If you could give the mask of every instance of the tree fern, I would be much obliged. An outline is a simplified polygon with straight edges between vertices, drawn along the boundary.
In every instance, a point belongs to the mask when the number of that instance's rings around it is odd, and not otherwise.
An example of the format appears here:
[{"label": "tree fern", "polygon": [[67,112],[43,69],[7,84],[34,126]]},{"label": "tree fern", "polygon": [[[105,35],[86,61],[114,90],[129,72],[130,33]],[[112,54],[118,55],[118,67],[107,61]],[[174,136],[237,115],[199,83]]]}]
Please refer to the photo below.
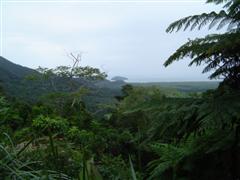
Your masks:
[{"label": "tree fern", "polygon": [[180,29],[184,29],[185,30],[189,28],[192,30],[196,28],[200,29],[204,26],[208,24],[210,29],[217,25],[217,29],[222,29],[225,25],[229,24],[228,29],[234,29],[239,28],[240,24],[240,17],[239,15],[240,11],[239,9],[240,5],[240,1],[238,0],[208,0],[207,3],[211,3],[220,4],[224,3],[224,4],[223,8],[225,9],[218,12],[213,11],[209,13],[203,13],[199,15],[189,16],[172,23],[167,29],[166,31],[169,32],[173,32],[174,30],[179,31]]},{"label": "tree fern", "polygon": [[194,64],[198,65],[207,64],[203,70],[203,74],[212,70],[214,72],[208,77],[211,79],[219,78],[223,78],[230,86],[240,88],[240,52],[239,48],[240,42],[240,0],[208,0],[207,3],[212,3],[219,4],[224,3],[224,9],[219,12],[203,13],[199,15],[189,16],[172,23],[166,30],[168,32],[178,31],[181,29],[185,30],[189,28],[192,30],[196,28],[200,30],[203,26],[208,25],[210,29],[216,26],[218,30],[228,25],[228,32],[223,34],[211,35],[207,36],[204,38],[198,38],[194,40],[191,40],[183,45],[172,55],[167,59],[164,65],[167,66],[174,62],[186,57],[190,57],[192,60],[189,65],[190,66]]},{"label": "tree fern", "polygon": [[203,69],[203,73],[206,73],[210,71],[214,71],[209,77],[210,79],[223,78],[227,80],[231,79],[235,84],[240,85],[240,53],[239,49],[240,43],[240,35],[239,31],[234,33],[228,33],[220,35],[216,34],[217,35],[210,35],[204,38],[198,38],[194,40],[191,40],[183,45],[172,55],[168,59],[163,65],[168,66],[175,61],[177,61],[186,57],[190,57],[192,59],[188,66],[195,64],[198,66],[202,64],[206,64],[205,68]]}]

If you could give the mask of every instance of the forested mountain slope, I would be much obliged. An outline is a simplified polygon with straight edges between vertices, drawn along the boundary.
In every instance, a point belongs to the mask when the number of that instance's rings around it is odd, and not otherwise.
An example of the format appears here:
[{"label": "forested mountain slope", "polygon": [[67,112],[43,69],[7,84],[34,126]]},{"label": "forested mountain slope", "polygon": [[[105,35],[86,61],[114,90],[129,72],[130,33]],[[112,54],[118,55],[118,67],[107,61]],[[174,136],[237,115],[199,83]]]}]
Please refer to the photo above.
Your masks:
[{"label": "forested mountain slope", "polygon": [[82,87],[89,89],[89,93],[84,97],[87,103],[86,104],[92,108],[97,104],[102,103],[108,103],[114,101],[114,96],[120,95],[121,87],[124,83],[111,82],[107,80],[102,81],[91,81],[79,78],[75,80],[76,86],[73,90],[69,87],[68,80],[63,78],[55,77],[51,80],[40,81],[32,78],[33,75],[39,77],[42,75],[35,70],[15,64],[8,60],[0,56],[0,84],[3,88],[6,94],[12,97],[14,97],[31,102],[35,102],[39,100],[42,96],[50,93],[63,92],[68,92],[76,90]]}]

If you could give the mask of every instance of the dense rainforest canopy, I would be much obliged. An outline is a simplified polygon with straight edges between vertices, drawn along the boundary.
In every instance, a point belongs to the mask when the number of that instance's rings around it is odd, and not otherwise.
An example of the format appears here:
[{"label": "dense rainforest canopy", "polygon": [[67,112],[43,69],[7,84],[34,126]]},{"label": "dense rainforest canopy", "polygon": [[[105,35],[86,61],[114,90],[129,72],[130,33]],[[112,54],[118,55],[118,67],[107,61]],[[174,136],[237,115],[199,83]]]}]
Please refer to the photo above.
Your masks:
[{"label": "dense rainforest canopy", "polygon": [[[226,33],[210,35],[204,38],[191,40],[181,47],[165,62],[165,66],[185,57],[191,57],[190,65],[195,65],[205,64],[204,72],[212,71],[210,78],[223,78],[222,82],[217,89],[199,93],[183,93],[178,91],[156,87],[144,87],[128,85],[123,86],[121,94],[117,94],[114,103],[109,104],[105,103],[98,107],[98,111],[94,113],[87,107],[83,97],[88,91],[84,85],[79,86],[79,78],[104,79],[106,75],[97,69],[89,67],[82,67],[75,64],[71,67],[65,67],[61,66],[55,69],[39,68],[37,74],[35,70],[32,76],[28,75],[27,80],[34,84],[38,80],[45,87],[53,87],[45,95],[36,102],[29,102],[22,99],[12,98],[2,82],[4,88],[0,88],[0,179],[66,179],[95,180],[108,179],[112,180],[161,179],[165,180],[192,179],[235,180],[240,179],[240,66],[239,46],[240,40],[239,30],[240,26],[240,0],[208,0],[207,3],[224,4],[223,10],[218,12],[205,13],[184,18],[171,24],[166,31],[171,32],[175,30],[200,28],[208,23],[210,28],[217,26],[218,29],[228,24]],[[65,77],[69,83],[66,91],[62,91],[63,87],[58,84]]]}]

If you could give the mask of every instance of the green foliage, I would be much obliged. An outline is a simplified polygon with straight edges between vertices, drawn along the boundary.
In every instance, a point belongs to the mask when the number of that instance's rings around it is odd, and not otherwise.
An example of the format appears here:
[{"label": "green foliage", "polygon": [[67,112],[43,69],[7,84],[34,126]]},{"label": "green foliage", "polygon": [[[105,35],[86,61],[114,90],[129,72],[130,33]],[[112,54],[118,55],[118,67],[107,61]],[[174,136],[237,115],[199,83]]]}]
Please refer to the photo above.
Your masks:
[{"label": "green foliage", "polygon": [[240,28],[239,27],[240,19],[239,12],[240,14],[239,8],[239,4],[240,4],[238,0],[207,0],[207,3],[211,3],[220,4],[224,3],[224,7],[223,5],[224,10],[222,10],[218,13],[213,11],[209,13],[204,13],[200,15],[189,16],[177,21],[173,23],[167,28],[167,32],[171,32],[175,30],[180,31],[178,30],[183,29],[185,30],[190,27],[191,31],[192,30],[196,28],[200,29],[204,26],[208,24],[209,24],[209,29],[210,29],[217,25],[217,29],[221,29],[222,28],[226,25],[228,24],[228,30]]},{"label": "green foliage", "polygon": [[132,178],[133,180],[137,180],[136,172],[135,172],[131,158],[129,157],[130,168],[131,170]]},{"label": "green foliage", "polygon": [[67,175],[53,171],[45,170],[44,171],[40,170],[34,169],[34,166],[40,162],[38,161],[32,161],[29,157],[26,161],[22,155],[29,144],[26,145],[20,149],[16,146],[15,146],[10,137],[6,134],[4,134],[7,139],[7,143],[1,141],[0,146],[0,177],[4,179],[23,179],[21,180],[30,179],[48,179],[52,180],[59,179],[60,175],[62,179],[67,180],[71,178],[67,176]]},{"label": "green foliage", "polygon": [[128,110],[132,111],[134,109],[135,112],[136,110],[137,112],[138,108],[143,108],[141,107],[146,106],[150,103],[154,103],[154,101],[158,101],[158,102],[164,99],[165,97],[165,95],[157,88],[145,88],[138,87],[134,88],[129,91],[128,92],[128,96],[121,102],[119,106],[119,110],[125,113],[128,113]]},{"label": "green foliage", "polygon": [[81,147],[87,148],[87,146],[92,145],[94,142],[94,134],[95,133],[84,130],[80,130],[76,127],[73,127],[69,129],[68,134],[68,138],[70,139],[77,144],[83,146]]},{"label": "green foliage", "polygon": [[6,101],[4,97],[0,97],[0,116],[2,120],[4,116],[6,116],[7,113],[9,109],[8,106],[9,106]]},{"label": "green foliage", "polygon": [[109,156],[103,156],[101,160],[102,163],[101,164],[99,167],[99,170],[103,177],[103,178],[113,180],[129,179],[133,179],[131,177],[130,171],[128,166],[124,161],[121,156],[117,156],[113,157],[112,156],[108,157]]},{"label": "green foliage", "polygon": [[193,58],[189,65],[190,66],[194,65],[192,64],[200,65],[203,63],[207,64],[202,72],[204,73],[208,72],[214,69],[216,71],[210,75],[210,79],[217,78],[223,76],[226,78],[237,78],[238,76],[239,61],[237,56],[238,52],[238,48],[240,44],[240,35],[237,31],[237,33],[228,33],[221,35],[210,35],[204,38],[199,39],[191,40],[178,49],[165,63],[164,65],[167,66],[171,64],[174,61],[188,57]]},{"label": "green foliage", "polygon": [[68,123],[66,119],[60,117],[56,117],[50,118],[52,117],[46,117],[41,115],[34,119],[33,120],[32,126],[43,133],[61,133],[65,133],[68,128]]},{"label": "green foliage", "polygon": [[39,175],[37,171],[35,171],[29,167],[35,162],[26,162],[28,161],[23,162],[18,156],[18,152],[16,148],[11,140],[8,136],[6,136],[10,142],[10,145],[6,146],[3,142],[1,142],[0,147],[0,174],[1,178],[8,179],[24,179],[35,178],[39,177]]},{"label": "green foliage", "polygon": [[106,73],[102,72],[98,69],[97,68],[93,68],[89,66],[82,67],[75,64],[71,67],[72,66],[59,66],[53,69],[51,69],[40,67],[36,70],[42,75],[43,75],[43,79],[48,79],[60,77],[63,78],[67,78],[68,80],[72,80],[78,78],[80,78],[92,80],[102,80],[106,78],[107,77]]},{"label": "green foliage", "polygon": [[[8,133],[10,133],[18,128],[22,127],[25,122],[24,115],[24,110],[23,112],[20,106],[14,107],[15,106],[11,107],[6,101],[5,98],[1,97],[0,98],[0,125],[7,129],[8,129]],[[21,112],[21,116],[20,114]]]},{"label": "green foliage", "polygon": [[[203,73],[215,70],[209,78],[219,78],[223,76],[224,80],[217,89],[201,93],[204,89],[191,94],[185,92],[192,92],[192,86],[186,83],[184,93],[167,88],[163,88],[153,84],[147,85],[127,85],[123,82],[122,93],[114,94],[120,86],[114,82],[110,84],[106,80],[99,82],[98,79],[106,79],[106,74],[95,68],[78,66],[82,56],[69,55],[74,62],[73,66],[60,66],[54,69],[40,68],[34,75],[27,78],[31,81],[31,89],[37,87],[47,94],[37,103],[32,104],[0,96],[0,130],[9,133],[13,140],[0,135],[0,177],[4,179],[76,179],[80,180],[161,179],[165,180],[180,179],[216,179],[220,180],[240,178],[240,110],[240,102],[239,47],[240,43],[239,27],[240,23],[239,8],[239,0],[210,0],[206,2],[218,4],[224,3],[224,9],[218,13],[214,12],[184,18],[170,25],[167,31],[172,32],[173,30],[201,28],[208,23],[210,28],[217,26],[217,30],[228,24],[229,30],[223,34],[211,35],[190,41],[181,47],[165,62],[165,66],[185,57],[191,57],[190,66],[194,64],[199,65],[206,64]],[[32,73],[31,69],[21,73],[22,68],[3,60],[0,64],[0,76],[8,80],[13,77],[19,80]],[[94,115],[88,109],[88,103],[92,104],[101,102],[106,96],[106,83],[109,86],[114,85],[109,96],[116,96],[117,101],[110,101],[110,105],[96,106]],[[97,99],[93,91],[95,84],[99,88],[97,93],[101,98]],[[182,84],[175,83],[175,87],[183,88]],[[16,70],[16,72],[7,70],[9,67]],[[195,85],[194,89],[198,89],[200,85]]]},{"label": "green foliage", "polygon": [[150,87],[156,87],[160,89],[161,89],[162,92],[166,93],[167,96],[171,96],[170,95],[175,97],[177,94],[177,93],[181,92],[180,94],[181,96],[185,95],[185,96],[189,94],[183,94],[186,93],[201,93],[211,89],[215,89],[218,87],[219,83],[218,81],[202,81],[204,82],[199,81],[197,82],[166,82],[140,83],[132,83],[133,86]]},{"label": "green foliage", "polygon": [[[208,175],[211,179],[232,177],[239,177],[236,168],[240,167],[238,160],[240,123],[239,104],[240,96],[239,91],[226,86],[222,86],[216,90],[208,91],[197,97],[188,96],[175,93],[170,95],[158,88],[128,87],[122,100],[102,119],[98,119],[86,110],[84,104],[76,102],[73,106],[71,95],[61,96],[61,104],[58,98],[52,98],[50,102],[47,101],[31,106],[21,102],[11,102],[1,97],[0,104],[0,112],[1,118],[25,117],[23,121],[14,122],[19,125],[17,129],[12,128],[10,120],[4,122],[2,130],[9,131],[17,144],[17,153],[21,153],[21,162],[40,162],[31,164],[31,169],[38,169],[36,176],[43,177],[59,178],[88,179],[181,179],[205,179]],[[23,169],[28,172],[35,172],[28,169]],[[4,144],[3,148],[10,148]],[[223,166],[227,162],[229,166]],[[214,167],[211,170],[210,165]],[[4,141],[2,136],[0,139]]]},{"label": "green foliage", "polygon": [[171,32],[176,29],[177,31],[181,29],[186,30],[189,26],[191,30],[197,27],[200,29],[204,26],[209,23],[209,27],[210,29],[218,24],[217,30],[223,27],[228,23],[228,32],[221,34],[213,35],[209,35],[204,38],[198,38],[194,40],[191,40],[182,46],[171,56],[168,59],[163,65],[167,66],[176,61],[185,57],[190,57],[192,60],[189,65],[190,66],[194,64],[199,65],[206,64],[203,73],[214,71],[210,76],[210,79],[217,78],[223,78],[225,83],[233,87],[238,88],[240,87],[240,69],[239,50],[240,36],[239,32],[240,26],[240,13],[239,9],[240,3],[238,0],[232,0],[222,1],[210,0],[206,2],[219,4],[224,2],[224,9],[218,13],[214,12],[191,16],[181,19],[173,23],[167,28],[167,32]]},{"label": "green foliage", "polygon": [[172,169],[172,175],[175,180],[176,176],[176,169],[179,164],[183,159],[184,158],[189,155],[189,151],[188,150],[185,146],[181,147],[177,147],[173,145],[169,144],[156,144],[152,145],[153,152],[154,150],[161,158],[157,160],[152,161],[150,164],[150,168],[153,167],[154,167],[153,171],[151,173],[151,177],[150,175],[149,179],[153,179],[157,177],[160,178],[166,171],[167,170]]}]

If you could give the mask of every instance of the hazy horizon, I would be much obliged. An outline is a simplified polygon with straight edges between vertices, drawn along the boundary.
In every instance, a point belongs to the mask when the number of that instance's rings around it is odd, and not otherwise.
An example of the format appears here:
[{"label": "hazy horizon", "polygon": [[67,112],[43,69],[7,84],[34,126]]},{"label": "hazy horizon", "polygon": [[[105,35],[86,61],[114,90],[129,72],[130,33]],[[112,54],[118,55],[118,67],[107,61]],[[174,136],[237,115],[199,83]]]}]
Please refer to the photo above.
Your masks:
[{"label": "hazy horizon", "polygon": [[189,31],[167,34],[165,30],[169,24],[178,19],[186,16],[217,10],[216,6],[204,3],[199,1],[193,2],[188,2],[179,0],[179,2],[143,3],[95,3],[3,3],[3,52],[2,56],[17,64],[31,68],[36,68],[40,66],[52,68],[61,65],[70,65],[71,61],[66,54],[72,52],[83,52],[83,58],[82,65],[88,65],[97,67],[106,72],[110,78],[114,76],[123,76],[128,78],[130,82],[153,82],[200,81],[208,81],[208,74],[201,74],[202,67],[188,67],[189,60],[186,59],[173,64],[167,68],[163,67],[163,63],[176,49],[190,38],[202,37],[210,33],[217,33],[213,30],[210,31],[206,28],[200,31]]}]

